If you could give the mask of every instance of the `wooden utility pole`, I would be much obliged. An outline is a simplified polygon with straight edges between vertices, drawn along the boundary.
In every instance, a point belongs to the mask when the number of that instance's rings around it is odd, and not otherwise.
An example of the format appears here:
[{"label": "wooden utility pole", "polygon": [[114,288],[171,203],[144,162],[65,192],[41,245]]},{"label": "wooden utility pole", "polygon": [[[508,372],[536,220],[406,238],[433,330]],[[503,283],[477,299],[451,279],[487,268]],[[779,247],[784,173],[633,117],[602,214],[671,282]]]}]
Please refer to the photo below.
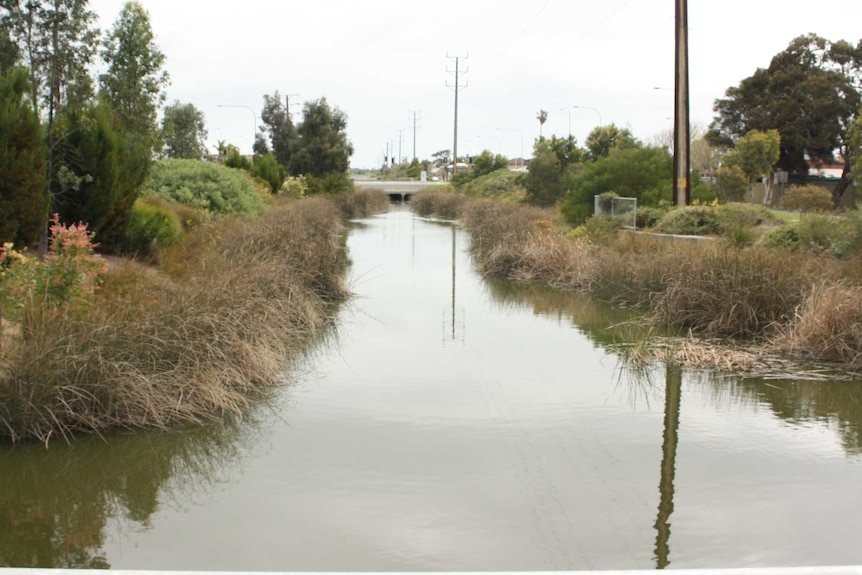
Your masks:
[{"label": "wooden utility pole", "polygon": [[675,0],[676,4],[675,98],[674,131],[674,203],[679,206],[684,206],[690,204],[690,136],[689,99],[688,46],[687,0]]}]

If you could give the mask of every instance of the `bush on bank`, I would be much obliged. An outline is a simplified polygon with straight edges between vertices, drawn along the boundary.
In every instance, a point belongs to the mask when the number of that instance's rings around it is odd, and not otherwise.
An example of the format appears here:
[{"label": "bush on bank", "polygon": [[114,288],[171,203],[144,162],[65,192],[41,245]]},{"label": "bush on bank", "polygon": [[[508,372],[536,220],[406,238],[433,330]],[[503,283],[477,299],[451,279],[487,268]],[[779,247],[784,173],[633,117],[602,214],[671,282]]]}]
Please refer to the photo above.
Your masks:
[{"label": "bush on bank", "polygon": [[[115,260],[105,272],[105,262],[93,252],[86,230],[74,229],[73,241],[62,241],[71,232],[59,230],[48,268],[6,248],[2,256],[0,339],[0,436],[16,441],[32,439],[44,442],[82,432],[100,432],[116,428],[163,428],[186,423],[196,423],[242,413],[256,397],[281,381],[289,355],[326,323],[326,303],[345,299],[343,238],[340,212],[333,202],[323,198],[279,202],[256,219],[233,217],[195,228],[184,241],[157,250],[155,267],[129,260]],[[53,291],[49,298],[39,291],[46,286]]]},{"label": "bush on bank", "polygon": [[256,216],[262,213],[265,208],[263,197],[268,196],[267,190],[260,191],[243,171],[212,163],[195,160],[175,159],[166,159],[153,166],[149,182],[142,192],[142,196],[153,195],[167,201],[190,206],[207,212],[215,216],[226,216],[235,215]]}]

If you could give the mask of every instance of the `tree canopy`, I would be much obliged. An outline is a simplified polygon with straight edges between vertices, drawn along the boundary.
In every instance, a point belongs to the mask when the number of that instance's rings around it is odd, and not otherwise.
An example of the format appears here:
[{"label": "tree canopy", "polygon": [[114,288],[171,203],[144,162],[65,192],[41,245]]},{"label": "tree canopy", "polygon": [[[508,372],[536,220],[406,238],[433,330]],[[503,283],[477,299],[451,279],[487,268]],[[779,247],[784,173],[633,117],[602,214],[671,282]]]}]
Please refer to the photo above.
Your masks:
[{"label": "tree canopy", "polygon": [[[577,224],[583,222],[591,215],[594,205],[594,197],[611,191],[619,196],[637,198],[639,205],[656,205],[663,200],[671,202],[673,190],[673,157],[665,148],[637,146],[613,148],[608,157],[585,164],[583,169],[572,177],[563,205],[563,214],[570,223]],[[698,174],[692,173],[692,196],[699,199],[708,199],[709,194]]]},{"label": "tree canopy", "polygon": [[165,101],[164,89],[168,82],[168,73],[163,69],[165,57],[155,44],[149,15],[139,2],[126,2],[105,43],[101,55],[108,67],[106,72],[100,76],[100,96],[111,102],[117,118],[135,145],[145,145],[150,151],[154,148],[158,133],[157,110]]},{"label": "tree canopy", "polygon": [[324,97],[318,100],[306,102],[303,111],[303,121],[297,128],[297,133],[291,153],[288,172],[292,175],[307,175],[318,178],[324,178],[331,175],[345,175],[349,167],[349,160],[354,150],[346,134],[347,116],[337,108],[331,108]]},{"label": "tree canopy", "polygon": [[169,158],[182,159],[203,159],[206,155],[206,143],[207,133],[204,114],[191,103],[182,103],[176,101],[164,109],[161,129],[165,155]]},{"label": "tree canopy", "polygon": [[847,130],[860,107],[862,84],[862,40],[855,46],[843,40],[835,42],[811,34],[794,38],[784,51],[774,56],[768,68],[758,68],[752,75],[726,91],[725,98],[716,100],[714,109],[718,114],[711,125],[708,135],[710,142],[732,148],[739,138],[753,130],[767,131],[775,128],[780,134],[781,145],[777,167],[792,173],[807,174],[809,160],[827,162],[832,160],[835,152],[840,152],[845,162],[845,174],[835,192],[834,200],[838,201],[848,185],[853,153],[847,142]]},{"label": "tree canopy", "polygon": [[296,135],[296,131],[289,113],[289,103],[287,99],[282,102],[282,98],[277,90],[274,95],[263,95],[264,102],[261,114],[261,120],[263,124],[261,131],[268,136],[268,142],[267,151],[271,151],[279,165],[289,167],[292,142]]},{"label": "tree canopy", "polygon": [[565,195],[570,176],[580,168],[584,153],[577,145],[576,139],[570,135],[566,138],[558,138],[553,134],[550,139],[540,138],[535,142],[533,157],[523,183],[526,190],[526,198],[529,203],[541,206],[551,206]]},{"label": "tree canopy", "polygon": [[589,159],[594,160],[608,157],[614,148],[631,148],[637,146],[637,141],[628,129],[617,127],[614,123],[603,126],[598,126],[591,131],[585,142]]}]

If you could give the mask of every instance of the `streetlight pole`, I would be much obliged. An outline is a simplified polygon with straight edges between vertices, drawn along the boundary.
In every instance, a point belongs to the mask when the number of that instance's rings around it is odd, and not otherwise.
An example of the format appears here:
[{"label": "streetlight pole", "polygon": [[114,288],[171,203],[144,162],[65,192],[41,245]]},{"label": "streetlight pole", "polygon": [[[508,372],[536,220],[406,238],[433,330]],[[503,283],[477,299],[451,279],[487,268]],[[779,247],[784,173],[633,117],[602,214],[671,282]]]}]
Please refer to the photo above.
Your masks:
[{"label": "streetlight pole", "polygon": [[498,131],[509,131],[518,132],[520,139],[520,151],[519,166],[524,160],[524,153],[523,134],[520,130],[512,128],[497,128]]},{"label": "streetlight pole", "polygon": [[498,141],[498,155],[502,155],[502,140],[499,138],[495,136],[475,136],[478,138],[492,138]]},{"label": "streetlight pole", "polygon": [[216,107],[225,108],[244,108],[250,111],[252,115],[253,119],[253,135],[251,145],[252,155],[254,155],[253,149],[256,137],[257,129],[257,117],[255,112],[250,106],[229,104],[227,105],[219,105]]},{"label": "streetlight pole", "polygon": [[568,113],[568,135],[571,136],[571,107],[564,107],[566,108],[561,108],[560,111],[567,111]]},{"label": "streetlight pole", "polygon": [[600,113],[597,109],[590,107],[586,106],[582,106],[574,105],[576,106],[572,106],[572,108],[579,109],[577,108],[591,110],[597,114],[599,121],[599,126],[603,125],[602,117]]}]

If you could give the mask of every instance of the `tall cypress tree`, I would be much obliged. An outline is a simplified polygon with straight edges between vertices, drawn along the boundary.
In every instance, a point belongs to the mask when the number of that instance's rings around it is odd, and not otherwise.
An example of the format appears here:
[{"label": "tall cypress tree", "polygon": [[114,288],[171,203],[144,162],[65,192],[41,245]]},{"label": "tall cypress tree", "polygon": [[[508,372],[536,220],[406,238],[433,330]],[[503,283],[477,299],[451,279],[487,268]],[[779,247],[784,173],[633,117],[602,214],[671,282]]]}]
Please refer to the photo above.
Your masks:
[{"label": "tall cypress tree", "polygon": [[14,67],[4,75],[0,73],[0,243],[12,242],[18,247],[30,245],[38,240],[41,230],[46,226],[48,218],[48,206],[44,192],[46,184],[44,139],[38,115],[27,98],[28,86],[28,75],[26,70]]}]

